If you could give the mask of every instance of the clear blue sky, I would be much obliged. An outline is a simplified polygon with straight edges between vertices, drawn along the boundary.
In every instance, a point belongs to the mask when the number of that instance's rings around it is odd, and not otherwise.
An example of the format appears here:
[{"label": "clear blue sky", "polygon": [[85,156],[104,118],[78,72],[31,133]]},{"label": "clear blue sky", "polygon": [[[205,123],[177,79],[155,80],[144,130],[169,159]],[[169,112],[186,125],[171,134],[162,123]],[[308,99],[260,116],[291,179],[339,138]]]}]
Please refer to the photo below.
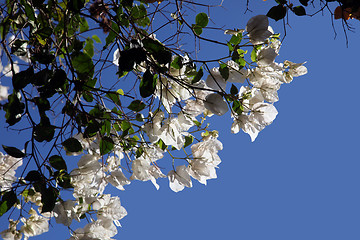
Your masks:
[{"label": "clear blue sky", "polygon": [[[292,240],[360,240],[360,170],[360,124],[359,91],[360,87],[359,60],[360,21],[349,21],[355,28],[356,33],[348,32],[349,48],[347,48],[340,21],[335,22],[335,27],[338,34],[335,40],[329,14],[320,15],[313,17],[295,17],[290,13],[286,37],[277,60],[281,62],[287,59],[296,62],[307,62],[308,74],[295,79],[290,85],[283,85],[279,92],[280,101],[275,104],[279,114],[274,122],[259,134],[255,142],[251,143],[249,136],[241,132],[236,135],[230,133],[231,120],[228,116],[214,119],[212,127],[219,130],[224,149],[219,154],[222,160],[220,167],[217,171],[218,179],[208,181],[207,187],[195,182],[193,188],[177,193],[172,192],[169,188],[167,179],[158,180],[161,189],[157,191],[151,183],[133,182],[123,192],[117,192],[128,214],[121,222],[122,227],[115,239],[169,239],[176,240],[191,239]],[[224,0],[224,9],[212,9],[212,17],[219,27],[226,24],[229,28],[244,28],[248,19],[256,14],[265,14],[274,3],[270,1],[251,0],[250,8],[253,12],[244,13],[246,1]],[[53,230],[34,239],[43,239],[62,240],[69,237],[66,227],[57,227]],[[202,56],[223,56],[222,52],[204,45],[201,49]],[[269,21],[275,32],[283,32],[282,22]],[[7,144],[9,135],[0,139],[0,144]],[[4,225],[5,219],[0,219],[0,226]]]}]

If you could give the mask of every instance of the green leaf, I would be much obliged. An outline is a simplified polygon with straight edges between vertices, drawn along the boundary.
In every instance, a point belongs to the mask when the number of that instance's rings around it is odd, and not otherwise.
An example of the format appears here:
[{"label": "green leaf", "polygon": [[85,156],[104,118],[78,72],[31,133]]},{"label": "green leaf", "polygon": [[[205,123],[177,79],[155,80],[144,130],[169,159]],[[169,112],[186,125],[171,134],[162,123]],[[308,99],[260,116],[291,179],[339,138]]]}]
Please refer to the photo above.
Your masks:
[{"label": "green leaf", "polygon": [[233,108],[233,111],[239,115],[242,114],[243,110],[244,112],[244,108],[243,105],[239,102],[241,101],[235,100],[233,103],[232,110]]},{"label": "green leaf", "polygon": [[162,139],[158,139],[160,140],[157,142],[157,144],[161,150],[162,148],[163,152],[166,148],[167,150],[167,145],[164,143]]},{"label": "green leaf", "polygon": [[156,89],[157,77],[151,73],[149,69],[147,69],[143,75],[143,77],[141,80],[139,87],[141,97],[146,98],[150,96],[154,93]]},{"label": "green leaf", "polygon": [[105,41],[106,43],[104,47],[102,48],[105,49],[112,43],[113,43],[116,37],[120,31],[119,26],[114,22],[112,22],[111,24],[111,28],[112,30],[108,33],[110,34],[106,37]]},{"label": "green leaf", "polygon": [[94,53],[94,46],[93,41],[89,36],[86,40],[86,44],[84,48],[84,53],[88,54],[91,57],[93,57]]},{"label": "green leaf", "polygon": [[207,26],[209,21],[208,17],[206,13],[200,13],[196,15],[195,21],[196,25],[201,27],[202,28],[206,27]]},{"label": "green leaf", "polygon": [[234,45],[238,45],[241,41],[242,39],[242,35],[240,34],[235,34],[237,35],[232,35],[232,36],[229,42],[230,43]]},{"label": "green leaf", "polygon": [[195,24],[193,24],[192,27],[196,35],[201,35],[203,31],[201,26],[199,26]]},{"label": "green leaf", "polygon": [[294,13],[298,16],[302,16],[306,15],[306,12],[304,7],[302,6],[297,6],[293,8]]},{"label": "green leaf", "polygon": [[257,52],[258,48],[254,46],[252,51],[251,54],[251,60],[254,62],[258,61],[257,60]]},{"label": "green leaf", "polygon": [[118,92],[114,93],[115,92],[110,92],[106,94],[106,98],[107,96],[111,101],[115,103],[116,105],[121,106],[121,104]]},{"label": "green leaf", "polygon": [[201,66],[198,72],[197,72],[193,79],[191,83],[193,84],[201,80],[201,79],[203,75],[203,70]]},{"label": "green leaf", "polygon": [[70,139],[65,140],[62,144],[64,147],[66,151],[71,152],[79,152],[83,150],[81,144],[77,139],[73,138],[68,138]]},{"label": "green leaf", "polygon": [[92,39],[94,39],[96,43],[101,43],[101,42],[100,38],[96,35],[94,35],[93,34]]},{"label": "green leaf", "polygon": [[274,19],[276,21],[277,21],[284,18],[286,15],[286,7],[284,7],[284,6],[280,4],[280,5],[275,6],[270,9],[267,14],[268,17]]},{"label": "green leaf", "polygon": [[103,155],[107,154],[108,153],[113,150],[114,146],[114,144],[113,140],[109,137],[103,137],[100,141],[100,154]]},{"label": "green leaf", "polygon": [[49,158],[49,162],[52,167],[57,170],[63,170],[67,171],[67,167],[65,161],[61,156],[57,155],[54,155]]},{"label": "green leaf", "polygon": [[172,62],[171,63],[171,67],[177,69],[181,69],[183,65],[182,62],[182,58],[180,56],[176,56]]},{"label": "green leaf", "polygon": [[131,14],[130,15],[133,21],[137,24],[142,27],[146,27],[146,26],[150,25],[150,20],[147,16],[147,12],[145,6],[142,4],[138,6],[135,5],[131,10]]},{"label": "green leaf", "polygon": [[78,73],[89,73],[94,71],[94,66],[91,57],[87,54],[80,52],[79,54],[72,58],[72,63],[75,69]]},{"label": "green leaf", "polygon": [[116,92],[121,95],[124,96],[124,91],[122,89],[118,89]]},{"label": "green leaf", "polygon": [[223,63],[219,65],[221,66],[220,67],[219,70],[222,77],[226,80],[229,78],[229,69],[227,65]]},{"label": "green leaf", "polygon": [[10,147],[8,146],[2,145],[3,148],[6,153],[11,156],[17,158],[22,158],[26,156],[26,154],[22,152],[22,151],[14,147]]},{"label": "green leaf", "polygon": [[146,106],[142,101],[138,100],[133,100],[135,101],[132,101],[130,105],[129,104],[128,109],[133,110],[131,111],[139,112],[145,108]]}]

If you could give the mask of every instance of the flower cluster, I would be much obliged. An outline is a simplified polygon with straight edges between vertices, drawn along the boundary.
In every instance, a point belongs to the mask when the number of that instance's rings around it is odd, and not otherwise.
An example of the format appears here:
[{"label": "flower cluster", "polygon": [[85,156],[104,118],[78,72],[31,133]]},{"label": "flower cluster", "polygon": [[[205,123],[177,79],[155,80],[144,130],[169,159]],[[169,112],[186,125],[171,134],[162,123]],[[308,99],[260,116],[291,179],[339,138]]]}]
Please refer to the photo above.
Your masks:
[{"label": "flower cluster", "polygon": [[[196,67],[189,56],[174,55],[165,49],[164,45],[152,35],[144,39],[132,40],[125,50],[115,49],[110,66],[118,68],[121,76],[132,70],[140,79],[140,94],[142,99],[138,101],[136,94],[129,106],[130,113],[119,112],[123,107],[119,97],[124,95],[123,91],[117,92],[109,91],[106,95],[114,108],[111,110],[104,105],[97,104],[89,113],[75,116],[72,106],[82,101],[81,97],[73,101],[68,101],[62,112],[66,112],[75,122],[90,121],[87,125],[79,126],[79,134],[70,133],[71,138],[62,142],[67,156],[79,156],[77,167],[68,172],[64,159],[57,155],[50,157],[45,164],[48,169],[54,168],[57,172],[50,174],[62,188],[72,189],[72,200],[63,200],[58,192],[51,185],[31,186],[44,176],[32,176],[21,179],[24,189],[21,193],[24,201],[32,204],[27,218],[23,217],[16,221],[10,220],[9,228],[0,233],[4,239],[26,239],[48,231],[50,218],[70,228],[74,220],[79,221],[86,217],[89,221],[86,225],[71,232],[70,240],[91,239],[108,240],[115,236],[121,219],[128,214],[118,197],[106,193],[106,187],[111,186],[123,191],[133,180],[142,181],[150,181],[159,190],[161,179],[168,180],[170,189],[176,192],[192,187],[194,179],[206,186],[208,180],[217,178],[217,170],[221,162],[219,151],[223,149],[216,130],[210,131],[205,123],[207,117],[229,114],[233,121],[230,132],[237,133],[241,130],[250,135],[251,141],[255,140],[259,132],[274,121],[278,113],[273,103],[279,101],[278,92],[282,84],[291,82],[293,78],[306,74],[307,70],[303,63],[295,63],[288,61],[278,64],[275,60],[279,53],[281,43],[271,27],[266,16],[261,15],[250,18],[244,30],[225,32],[232,35],[233,40],[228,43],[229,49],[233,54],[231,60],[225,62],[219,61],[219,67],[208,68],[207,64],[201,66],[209,70],[206,78],[202,79],[203,70],[196,71]],[[15,176],[15,171],[22,163],[22,159],[0,154],[0,191],[12,191],[15,182],[20,182]],[[42,122],[35,127],[51,131],[52,125],[42,128],[42,123],[48,121],[45,113],[47,105],[46,97],[43,104],[38,106]],[[3,69],[0,61],[0,70],[8,77],[20,71],[15,62]],[[18,55],[26,62],[26,42],[11,40],[9,43],[20,44]],[[0,101],[6,101],[8,94],[8,87],[0,86]],[[45,194],[49,192],[55,194],[50,211]],[[251,60],[246,59],[246,47],[252,49]],[[78,94],[84,97],[85,93],[92,87],[85,86]],[[166,158],[172,159],[171,168],[166,171]],[[74,65],[89,58],[76,59],[71,59]],[[243,39],[249,40],[246,44],[239,45]],[[78,56],[83,57],[85,53],[73,53]],[[132,54],[139,55],[139,59],[133,58]],[[58,77],[55,69],[52,78]],[[151,51],[157,53],[152,56],[148,56]],[[87,73],[84,68],[80,68],[80,72]],[[21,228],[16,228],[18,223],[22,223]],[[32,102],[40,101],[37,97]]]}]

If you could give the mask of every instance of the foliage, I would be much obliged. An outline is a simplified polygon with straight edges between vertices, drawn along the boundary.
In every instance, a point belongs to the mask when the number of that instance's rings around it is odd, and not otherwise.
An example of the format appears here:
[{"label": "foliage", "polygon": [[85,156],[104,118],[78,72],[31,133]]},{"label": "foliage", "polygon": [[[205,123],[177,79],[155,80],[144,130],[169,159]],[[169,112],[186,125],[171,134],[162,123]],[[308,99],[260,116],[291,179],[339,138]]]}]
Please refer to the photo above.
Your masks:
[{"label": "foliage", "polygon": [[[116,235],[119,222],[128,212],[121,205],[119,197],[104,193],[106,187],[111,185],[121,191],[134,180],[151,181],[158,190],[156,179],[168,177],[170,189],[176,192],[192,186],[192,178],[205,185],[208,180],[216,178],[216,169],[221,161],[217,152],[224,147],[218,139],[218,131],[210,129],[207,119],[213,115],[230,115],[233,120],[231,131],[236,134],[241,128],[254,141],[260,131],[273,122],[278,112],[273,104],[279,100],[277,92],[282,84],[291,82],[293,78],[307,73],[306,66],[288,61],[276,64],[275,59],[280,49],[279,35],[274,33],[265,15],[255,16],[248,21],[245,30],[226,30],[229,40],[223,43],[203,36],[210,24],[208,15],[203,12],[187,16],[184,9],[197,3],[181,1],[161,2],[124,0],[120,1],[50,0],[7,0],[1,7],[2,13],[0,20],[1,53],[0,70],[3,78],[12,78],[12,86],[0,86],[0,107],[5,113],[6,124],[20,128],[21,137],[17,146],[2,146],[7,155],[0,153],[0,215],[9,212],[9,228],[0,233],[4,239],[19,239],[38,235],[49,230],[49,222],[52,218],[68,227],[73,235],[69,239],[109,239]],[[226,47],[225,53],[215,61],[218,67],[211,67],[212,61],[201,61],[191,56],[190,51],[182,48],[180,38],[183,34],[200,41],[206,41]],[[282,19],[285,2],[280,2],[275,10],[271,10],[270,17]],[[83,227],[73,231],[70,226],[74,219],[89,222]],[[170,159],[168,166],[171,170],[165,175],[166,163],[157,163],[164,155]],[[303,8],[296,8],[295,13],[302,16]],[[71,191],[71,198],[65,195],[64,191]],[[73,163],[77,159],[77,167]]]}]

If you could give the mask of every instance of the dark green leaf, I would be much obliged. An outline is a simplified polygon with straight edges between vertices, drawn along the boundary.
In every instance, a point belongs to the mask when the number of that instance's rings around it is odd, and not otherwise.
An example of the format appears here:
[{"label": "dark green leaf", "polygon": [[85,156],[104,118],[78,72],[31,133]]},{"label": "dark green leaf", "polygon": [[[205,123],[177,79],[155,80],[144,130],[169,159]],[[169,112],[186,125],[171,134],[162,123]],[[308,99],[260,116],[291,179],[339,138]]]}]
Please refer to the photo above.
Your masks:
[{"label": "dark green leaf", "polygon": [[22,152],[22,151],[14,147],[10,147],[8,146],[2,145],[3,148],[6,153],[11,156],[17,158],[22,158],[26,156],[26,154]]},{"label": "dark green leaf", "polygon": [[201,67],[194,77],[192,81],[192,85],[193,84],[197,82],[200,81],[203,75],[203,70]]},{"label": "dark green leaf", "polygon": [[305,6],[309,6],[308,5],[309,0],[302,0],[298,1],[303,5]]},{"label": "dark green leaf", "polygon": [[133,110],[131,111],[139,112],[145,108],[146,106],[142,101],[138,100],[133,100],[135,101],[132,101],[130,105],[129,104],[128,109]]},{"label": "dark green leaf", "polygon": [[193,24],[192,27],[196,35],[201,35],[203,31],[201,26],[199,26],[195,24]]},{"label": "dark green leaf", "polygon": [[54,173],[54,175],[56,179],[59,186],[65,188],[73,188],[73,186],[71,184],[71,178],[69,174],[67,172],[63,171],[58,171]]},{"label": "dark green leaf", "polygon": [[50,103],[46,98],[36,97],[34,99],[34,103],[36,104],[38,108],[40,113],[44,113],[46,111],[50,109]]},{"label": "dark green leaf", "polygon": [[63,170],[67,171],[67,167],[65,161],[62,157],[57,155],[54,155],[49,158],[49,162],[52,167],[57,170]]},{"label": "dark green leaf", "polygon": [[116,92],[109,92],[111,93],[107,93],[106,96],[107,97],[116,104],[116,105],[121,106],[120,97],[119,99],[119,94]]},{"label": "dark green leaf", "polygon": [[270,9],[267,14],[268,17],[274,19],[276,21],[277,21],[284,18],[286,15],[286,7],[284,7],[284,6],[280,4],[280,5],[275,6]]},{"label": "dark green leaf", "polygon": [[15,90],[19,90],[23,88],[28,84],[31,83],[34,76],[34,71],[33,67],[29,67],[28,69],[15,74],[12,78],[12,81],[13,87]]},{"label": "dark green leaf", "polygon": [[40,181],[41,180],[41,176],[40,172],[33,170],[31,172],[30,170],[24,179],[27,181],[34,182]]},{"label": "dark green leaf", "polygon": [[71,152],[79,152],[83,150],[81,144],[77,139],[73,138],[68,138],[70,139],[65,140],[62,144],[64,147],[66,151]]},{"label": "dark green leaf", "polygon": [[0,202],[0,216],[1,216],[13,207],[14,205],[17,201],[17,197],[15,192],[13,191],[8,191],[2,196],[2,200]]},{"label": "dark green leaf", "polygon": [[194,138],[192,135],[188,135],[190,136],[185,136],[185,140],[184,147],[185,148],[191,144],[193,142]]},{"label": "dark green leaf", "polygon": [[244,111],[243,105],[239,102],[241,101],[235,100],[233,103],[232,110],[233,108],[233,111],[239,115],[243,113],[242,112]]},{"label": "dark green leaf", "polygon": [[50,186],[50,187],[45,189],[42,191],[41,192],[41,200],[42,204],[43,204],[41,213],[47,212],[51,212],[54,209],[57,197],[58,197],[58,190]]},{"label": "dark green leaf", "polygon": [[223,63],[219,65],[221,66],[220,67],[219,70],[222,77],[226,80],[229,78],[229,69],[227,65]]},{"label": "dark green leaf", "polygon": [[49,85],[54,89],[63,88],[65,83],[66,83],[67,79],[67,75],[65,71],[61,69],[56,69],[54,72],[53,76],[51,77],[49,81]]},{"label": "dark green leaf", "polygon": [[103,49],[105,49],[113,42],[120,31],[119,26],[114,22],[112,22],[111,25],[111,30],[105,40],[106,42],[106,43]]},{"label": "dark green leaf", "polygon": [[297,6],[293,8],[294,13],[298,16],[302,16],[306,15],[306,12],[304,7],[302,6]]},{"label": "dark green leaf", "polygon": [[113,150],[114,146],[114,144],[113,140],[109,137],[103,137],[100,141],[100,154],[103,155],[107,154],[108,153]]},{"label": "dark green leaf", "polygon": [[33,130],[33,135],[36,141],[41,142],[45,141],[49,142],[52,140],[55,133],[55,126],[52,126],[50,123],[49,119],[45,116],[44,115],[41,117],[41,121],[40,124],[36,125]]},{"label": "dark green leaf", "polygon": [[177,69],[181,69],[183,65],[182,62],[182,58],[180,56],[176,56],[172,62],[171,63],[171,67]]},{"label": "dark green leaf", "polygon": [[238,93],[238,89],[233,83],[230,90],[230,93],[233,95],[237,95]]},{"label": "dark green leaf", "polygon": [[75,13],[80,13],[80,10],[84,7],[85,1],[86,0],[69,0],[68,5],[67,5],[69,9],[70,10]]},{"label": "dark green leaf", "polygon": [[200,13],[196,15],[195,21],[196,25],[202,27],[202,28],[207,26],[209,21],[208,18],[207,14],[205,13]]},{"label": "dark green leaf", "polygon": [[21,102],[20,101],[21,96],[19,92],[14,91],[13,94],[9,95],[8,98],[8,103],[6,103],[3,107],[3,108],[6,112],[5,116],[6,120],[7,123],[11,126],[20,121],[21,120],[22,112],[23,114],[25,108],[25,104]]},{"label": "dark green leaf", "polygon": [[140,95],[144,98],[146,98],[150,96],[155,92],[157,80],[156,76],[155,76],[151,73],[149,69],[147,69],[143,75],[143,78],[142,78],[139,86],[140,90]]},{"label": "dark green leaf", "polygon": [[287,0],[274,0],[277,2],[275,3],[282,4],[283,4],[283,5],[287,3]]},{"label": "dark green leaf", "polygon": [[101,125],[97,121],[93,120],[91,120],[88,125],[84,132],[84,137],[87,138],[95,136],[96,134],[100,129]]},{"label": "dark green leaf", "polygon": [[78,73],[89,73],[94,71],[94,66],[92,60],[90,56],[84,53],[79,53],[79,54],[73,57],[72,59],[72,63],[75,69]]},{"label": "dark green leaf", "polygon": [[156,60],[157,60],[159,64],[163,64],[170,63],[171,61],[172,56],[171,52],[167,49],[158,41],[148,38],[143,40],[143,45],[146,50],[151,54],[152,54],[155,59]]}]

